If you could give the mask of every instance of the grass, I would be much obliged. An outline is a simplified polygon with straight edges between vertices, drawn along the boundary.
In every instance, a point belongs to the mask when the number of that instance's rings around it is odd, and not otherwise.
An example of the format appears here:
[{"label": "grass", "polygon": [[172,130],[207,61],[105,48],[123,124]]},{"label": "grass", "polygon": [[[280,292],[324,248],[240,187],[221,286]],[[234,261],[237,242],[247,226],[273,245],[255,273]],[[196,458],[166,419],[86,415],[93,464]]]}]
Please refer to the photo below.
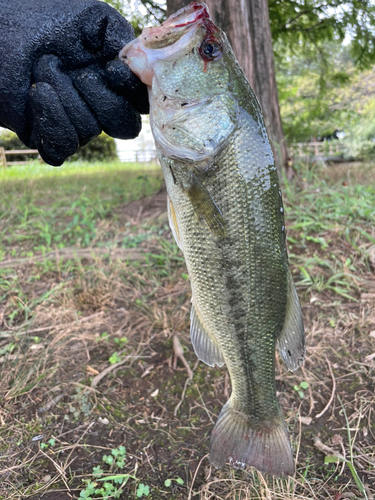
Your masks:
[{"label": "grass", "polygon": [[[23,256],[30,257],[35,252],[47,252],[68,246],[86,247],[114,240],[126,232],[122,226],[121,213],[116,213],[116,209],[125,203],[148,195],[161,187],[161,172],[154,167],[140,169],[138,165],[116,162],[105,164],[69,163],[62,168],[57,168],[35,162],[28,167],[22,166],[0,170],[0,181],[2,185],[2,196],[0,202],[0,258]],[[108,220],[119,222],[116,227],[112,227],[108,235]]]},{"label": "grass", "polygon": [[[350,165],[317,170],[302,168],[296,180],[283,186],[290,260],[302,306],[307,337],[307,357],[302,369],[288,374],[277,358],[276,384],[280,403],[290,431],[297,471],[293,479],[268,478],[253,470],[211,469],[207,458],[212,424],[231,390],[225,368],[215,370],[197,362],[189,340],[190,286],[182,254],[173,241],[167,223],[165,193],[151,194],[161,186],[160,171],[153,169],[141,170],[123,165],[68,165],[47,174],[38,164],[30,177],[23,168],[1,172],[0,229],[1,237],[0,295],[0,499],[64,500],[70,498],[107,498],[281,500],[370,499],[375,493],[374,357],[375,349],[375,269],[374,186],[365,181],[375,173],[374,165]],[[174,348],[176,334],[193,378],[189,374]]]}]

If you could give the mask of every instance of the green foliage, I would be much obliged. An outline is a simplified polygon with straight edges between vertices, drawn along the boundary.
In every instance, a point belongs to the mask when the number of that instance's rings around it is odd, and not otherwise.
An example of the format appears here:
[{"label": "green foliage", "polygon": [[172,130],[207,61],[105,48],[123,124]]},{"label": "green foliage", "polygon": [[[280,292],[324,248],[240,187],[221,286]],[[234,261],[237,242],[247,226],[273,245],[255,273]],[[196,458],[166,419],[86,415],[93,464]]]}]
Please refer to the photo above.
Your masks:
[{"label": "green foliage", "polygon": [[303,399],[305,395],[304,394],[304,390],[308,389],[309,385],[307,382],[303,381],[299,384],[294,385],[293,389],[297,392],[300,398]]},{"label": "green foliage", "polygon": [[136,494],[137,498],[139,498],[143,496],[148,496],[150,492],[150,489],[148,485],[145,485],[141,483],[138,487],[137,490]]},{"label": "green foliage", "polygon": [[100,135],[93,139],[86,145],[78,149],[76,153],[73,156],[69,157],[67,161],[75,161],[102,162],[107,161],[118,160],[118,157],[116,149],[116,144],[114,139],[102,132]]},{"label": "green foliage", "polygon": [[326,46],[326,63],[323,69],[315,56],[314,52],[290,56],[288,60],[278,64],[277,78],[279,91],[280,107],[284,130],[288,143],[299,142],[308,142],[313,139],[332,134],[337,130],[341,131],[345,157],[349,159],[369,159],[375,157],[375,69],[357,71],[350,56],[348,47],[344,47],[337,43],[332,43]]},{"label": "green foliage", "polygon": [[166,18],[166,2],[159,2],[151,0],[104,0],[118,10],[132,25],[135,32],[135,36],[139,36],[144,27],[154,25],[161,24]]},{"label": "green foliage", "polygon": [[275,54],[278,59],[284,59],[287,52],[294,54],[314,48],[317,54],[324,57],[324,45],[335,40],[343,41],[346,34],[351,34],[352,41],[350,51],[357,65],[363,67],[368,67],[375,62],[375,41],[374,37],[375,21],[375,3],[370,0],[327,0],[323,2],[316,0],[268,0],[271,29]]},{"label": "green foliage", "polygon": [[100,467],[100,465],[93,467],[92,475],[95,481],[89,480],[85,480],[86,485],[85,489],[80,492],[80,498],[88,500],[101,499],[108,500],[112,498],[120,498],[123,492],[123,488],[127,483],[130,478],[137,482],[136,474],[120,473],[117,472],[125,468],[126,450],[124,446],[119,446],[118,448],[112,449],[110,455],[103,455],[102,460],[108,467],[110,472],[116,473],[112,475],[106,475],[106,471]]},{"label": "green foliage", "polygon": [[164,483],[164,484],[166,487],[170,487],[171,486],[173,481],[180,485],[183,485],[184,483],[183,479],[179,477],[177,477],[173,479],[166,479]]}]

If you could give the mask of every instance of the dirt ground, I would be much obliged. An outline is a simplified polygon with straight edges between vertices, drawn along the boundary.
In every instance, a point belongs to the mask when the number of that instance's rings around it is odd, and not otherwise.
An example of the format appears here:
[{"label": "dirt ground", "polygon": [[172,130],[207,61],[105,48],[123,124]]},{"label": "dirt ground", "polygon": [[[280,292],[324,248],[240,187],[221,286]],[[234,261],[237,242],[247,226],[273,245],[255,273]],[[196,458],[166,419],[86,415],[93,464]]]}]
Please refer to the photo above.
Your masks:
[{"label": "dirt ground", "polygon": [[[302,305],[307,341],[306,363],[294,373],[287,372],[277,356],[276,377],[278,398],[289,429],[296,462],[296,477],[287,479],[268,478],[253,470],[212,469],[208,460],[209,437],[218,413],[230,394],[230,380],[225,368],[210,368],[197,361],[189,340],[189,322],[191,291],[185,264],[167,226],[166,192],[116,207],[113,213],[125,228],[125,246],[117,245],[107,248],[66,248],[20,260],[7,256],[1,264],[0,321],[0,499],[65,500],[74,498],[231,499],[315,499],[374,498],[375,492],[375,308],[375,254],[374,249],[375,230],[366,213],[358,217],[358,228],[347,219],[334,220],[329,228],[315,228],[313,233],[298,225],[309,210],[315,223],[323,210],[311,205],[318,188],[306,177],[300,201],[289,203],[284,193],[291,265]],[[332,170],[332,178],[345,190],[347,171]],[[107,475],[107,491],[98,491]],[[364,237],[359,228],[371,237]]]}]

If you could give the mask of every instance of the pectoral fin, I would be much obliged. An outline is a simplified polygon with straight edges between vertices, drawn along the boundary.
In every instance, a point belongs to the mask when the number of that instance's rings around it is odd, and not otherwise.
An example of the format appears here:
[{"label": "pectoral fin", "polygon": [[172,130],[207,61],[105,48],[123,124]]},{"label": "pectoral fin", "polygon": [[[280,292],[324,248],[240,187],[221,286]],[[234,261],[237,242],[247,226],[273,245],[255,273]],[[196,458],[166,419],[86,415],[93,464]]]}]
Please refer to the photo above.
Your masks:
[{"label": "pectoral fin", "polygon": [[219,347],[213,338],[206,330],[201,321],[193,303],[190,316],[191,322],[190,331],[191,341],[195,352],[198,358],[209,366],[213,366],[216,364],[220,367],[224,365],[225,363],[224,359]]},{"label": "pectoral fin", "polygon": [[288,270],[287,285],[287,304],[284,325],[278,340],[278,345],[281,356],[286,365],[289,370],[294,371],[301,365],[304,360],[305,354],[305,339],[301,308],[291,273]]},{"label": "pectoral fin", "polygon": [[192,205],[196,216],[198,220],[203,220],[215,236],[222,237],[226,237],[226,225],[221,213],[207,189],[202,184],[194,173],[192,173],[188,184],[183,186]]},{"label": "pectoral fin", "polygon": [[171,201],[169,196],[167,196],[168,217],[169,221],[169,225],[170,227],[175,240],[179,248],[182,250],[182,248],[179,231],[176,215],[174,207],[172,201]]}]

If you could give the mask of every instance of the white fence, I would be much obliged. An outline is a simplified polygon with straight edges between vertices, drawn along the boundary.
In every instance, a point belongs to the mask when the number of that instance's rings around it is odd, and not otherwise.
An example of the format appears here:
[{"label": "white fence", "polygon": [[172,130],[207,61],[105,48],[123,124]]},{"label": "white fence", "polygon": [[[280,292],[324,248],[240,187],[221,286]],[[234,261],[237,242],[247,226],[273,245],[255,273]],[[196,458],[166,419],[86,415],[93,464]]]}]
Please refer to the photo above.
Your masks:
[{"label": "white fence", "polygon": [[157,163],[158,161],[156,150],[122,150],[117,152],[121,161],[126,162]]}]

